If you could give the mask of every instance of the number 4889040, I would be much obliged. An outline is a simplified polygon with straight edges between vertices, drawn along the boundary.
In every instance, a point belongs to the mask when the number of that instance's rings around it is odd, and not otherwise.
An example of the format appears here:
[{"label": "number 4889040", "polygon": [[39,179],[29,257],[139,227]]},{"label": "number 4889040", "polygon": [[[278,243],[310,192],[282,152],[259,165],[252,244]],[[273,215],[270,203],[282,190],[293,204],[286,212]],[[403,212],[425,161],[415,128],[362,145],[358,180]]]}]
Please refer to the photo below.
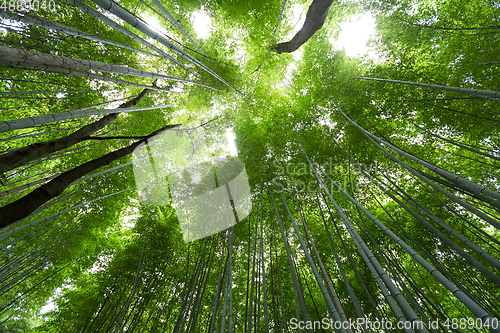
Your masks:
[{"label": "number 4889040", "polygon": [[54,0],[0,0],[0,9],[5,10],[21,12],[33,11],[37,11],[41,9],[46,10],[52,12],[56,12],[56,5]]}]

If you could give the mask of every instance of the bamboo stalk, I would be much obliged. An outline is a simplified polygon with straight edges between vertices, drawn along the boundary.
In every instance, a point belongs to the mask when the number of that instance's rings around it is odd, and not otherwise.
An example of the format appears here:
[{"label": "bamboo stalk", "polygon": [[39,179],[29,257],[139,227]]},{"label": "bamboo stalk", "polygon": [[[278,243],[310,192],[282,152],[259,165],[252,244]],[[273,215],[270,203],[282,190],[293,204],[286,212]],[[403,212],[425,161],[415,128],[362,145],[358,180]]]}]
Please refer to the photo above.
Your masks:
[{"label": "bamboo stalk", "polygon": [[5,11],[0,11],[0,17],[21,22],[35,26],[58,32],[61,32],[67,35],[75,36],[98,42],[100,42],[122,48],[152,56],[159,57],[158,55],[139,49],[101,37],[93,35],[51,20],[44,18],[28,13],[26,13],[22,16],[18,14]]},{"label": "bamboo stalk", "polygon": [[[493,319],[492,315],[468,297],[426,261],[414,250],[410,247],[377,219],[347,193],[327,175],[319,169],[320,172],[345,196],[376,224],[392,239],[412,257],[416,261],[424,268],[456,297],[479,319],[485,322]],[[315,168],[306,153],[303,151],[321,186],[327,194],[332,202],[335,202],[319,176]],[[489,327],[489,332],[500,332],[498,328]],[[352,224],[349,228],[350,228],[356,236],[357,232],[352,228]],[[339,215],[341,212],[339,207],[339,209]]]},{"label": "bamboo stalk", "polygon": [[500,101],[500,92],[496,91],[483,90],[477,89],[462,88],[443,85],[438,85],[422,83],[406,81],[395,80],[376,78],[372,78],[360,77],[356,79],[365,80],[373,80],[383,82],[396,83],[400,84],[416,86],[421,87],[427,87],[433,89],[449,91],[466,94],[477,97],[482,98],[488,99],[496,101]]},{"label": "bamboo stalk", "polygon": [[[333,303],[323,282],[320,277],[317,269],[307,248],[299,230],[287,204],[282,192],[281,188],[277,182],[273,180],[274,183],[277,187],[280,193],[281,198],[288,214],[300,243],[303,251],[307,259],[322,293],[326,303],[331,318],[337,322],[343,322]],[[342,333],[346,333],[346,330],[342,324],[339,330]]]},{"label": "bamboo stalk", "polygon": [[132,33],[131,31],[110,19],[93,8],[87,5],[79,0],[70,0],[69,3],[76,7],[81,9],[86,13],[98,19],[112,28],[119,31],[125,35],[147,47],[161,55],[165,58],[173,62],[187,70],[192,71],[184,65],[162,50],[150,43],[145,40],[136,34]]},{"label": "bamboo stalk", "polygon": [[198,45],[196,43],[191,37],[182,27],[175,19],[165,7],[157,0],[152,0],[152,1],[163,13],[176,28],[180,30],[183,35],[195,46],[202,55],[205,55]]},{"label": "bamboo stalk", "polygon": [[[149,36],[195,64],[241,95],[243,96],[243,94],[202,63],[172,43],[135,17],[135,16],[126,11],[124,8],[117,4],[108,0],[93,0],[94,3],[116,15],[135,28]],[[70,3],[74,3],[76,0],[69,0]]]},{"label": "bamboo stalk", "polygon": [[155,79],[159,79],[194,84],[199,83],[185,79],[157,73],[150,72],[128,67],[101,62],[75,58],[38,52],[0,46],[0,62],[17,66],[24,65],[30,67],[35,67],[49,70],[60,67],[67,68],[73,68],[91,70],[102,72]]},{"label": "bamboo stalk", "polygon": [[86,110],[76,111],[77,112],[67,111],[45,115],[19,119],[4,121],[0,121],[0,133],[17,129],[28,128],[37,125],[55,122],[67,119],[80,118],[95,115],[103,115],[138,111],[151,110],[169,107],[178,105],[176,104],[168,104],[164,105],[136,108],[125,108]]}]

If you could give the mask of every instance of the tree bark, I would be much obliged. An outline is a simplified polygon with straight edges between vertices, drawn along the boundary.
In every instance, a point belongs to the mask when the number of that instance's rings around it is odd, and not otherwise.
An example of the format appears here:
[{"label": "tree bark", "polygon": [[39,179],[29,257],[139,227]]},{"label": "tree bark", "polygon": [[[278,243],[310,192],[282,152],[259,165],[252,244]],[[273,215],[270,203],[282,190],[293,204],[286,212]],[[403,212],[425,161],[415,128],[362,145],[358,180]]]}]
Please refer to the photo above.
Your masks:
[{"label": "tree bark", "polygon": [[23,185],[12,189],[1,192],[0,193],[0,197],[4,196],[21,191],[28,188],[42,183],[50,180],[53,179],[59,175],[59,174],[48,177],[46,177],[37,181],[26,184]]},{"label": "tree bark", "polygon": [[162,132],[179,125],[168,125],[154,132],[140,140],[126,147],[110,153],[96,159],[92,160],[65,172],[48,183],[38,188],[29,194],[5,206],[0,208],[0,228],[5,227],[22,219],[29,215],[39,207],[48,201],[62,194],[66,188],[74,181],[87,174],[112,162],[117,159],[125,156],[133,152],[137,147],[148,139]]},{"label": "tree bark", "polygon": [[329,10],[334,0],[314,0],[309,7],[304,24],[297,34],[289,41],[274,45],[271,49],[279,54],[284,53],[289,53],[293,52],[310,39],[323,25],[326,19]]},{"label": "tree bark", "polygon": [[[91,135],[104,127],[116,119],[118,113],[114,113],[106,116],[95,122],[85,126],[77,131],[65,137],[40,143],[36,143],[31,145],[10,151],[7,153],[0,155],[0,174],[25,164],[53,153],[70,147],[76,144],[89,139]],[[148,89],[144,89],[139,96],[131,100],[120,105],[118,108],[129,108],[134,106],[141,101],[146,94],[151,90]]]}]

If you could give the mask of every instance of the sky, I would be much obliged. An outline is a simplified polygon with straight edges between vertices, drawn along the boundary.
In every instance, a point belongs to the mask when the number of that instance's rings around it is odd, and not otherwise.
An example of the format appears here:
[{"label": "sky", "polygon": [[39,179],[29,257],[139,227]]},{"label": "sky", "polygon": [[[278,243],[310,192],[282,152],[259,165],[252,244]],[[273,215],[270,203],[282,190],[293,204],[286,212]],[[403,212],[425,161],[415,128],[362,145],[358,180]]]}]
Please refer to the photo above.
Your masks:
[{"label": "sky", "polygon": [[237,150],[235,142],[235,136],[232,128],[228,128],[226,131],[226,136],[228,141],[228,145],[227,148],[232,156],[237,156]]},{"label": "sky", "polygon": [[370,50],[367,44],[368,40],[375,35],[375,18],[369,13],[362,14],[352,17],[351,20],[342,22],[340,26],[341,32],[336,42],[332,37],[331,41],[335,49],[341,50],[345,49],[347,56],[351,56],[362,55],[366,53],[371,57],[374,57],[374,52]]},{"label": "sky", "polygon": [[198,38],[205,39],[209,36],[211,28],[211,23],[212,21],[209,15],[204,11],[197,11],[192,13],[192,20],[193,28],[195,29]]},{"label": "sky", "polygon": [[[353,16],[350,20],[342,22],[340,26],[341,31],[339,37],[336,41],[332,37],[330,40],[335,49],[342,50],[344,48],[348,56],[353,56],[362,55],[368,52],[368,54],[371,58],[375,57],[374,52],[369,49],[367,45],[368,40],[375,35],[375,19],[369,12],[364,14]],[[209,36],[212,24],[212,19],[205,9],[193,13],[191,17],[191,22],[196,33],[198,39],[205,39]],[[305,20],[304,9],[302,6],[295,6],[291,9],[293,13],[292,22],[296,22],[294,31],[290,37],[291,38],[295,32],[299,30]],[[150,19],[148,23],[158,28],[158,24],[155,19]],[[159,30],[164,30],[160,28]]]},{"label": "sky", "polygon": [[[377,58],[373,51],[370,51],[367,45],[368,39],[375,34],[375,20],[371,14],[367,13],[352,17],[349,21],[342,22],[340,26],[341,31],[339,37],[335,42],[332,37],[330,41],[335,49],[342,50],[344,48],[348,56],[362,55],[368,53],[371,58]],[[206,10],[201,10],[192,13],[191,22],[196,33],[198,39],[205,39],[209,36],[212,24],[212,19]],[[299,30],[305,20],[304,9],[302,6],[295,6],[290,10],[294,11],[292,21],[296,22],[295,26],[295,30]],[[234,135],[231,128],[225,133],[230,145],[227,148],[232,156],[237,156],[236,147],[234,143]],[[148,17],[147,22],[158,30],[162,31],[156,18]],[[296,52],[298,57],[300,58],[300,52]],[[291,38],[295,32],[292,32]]]}]

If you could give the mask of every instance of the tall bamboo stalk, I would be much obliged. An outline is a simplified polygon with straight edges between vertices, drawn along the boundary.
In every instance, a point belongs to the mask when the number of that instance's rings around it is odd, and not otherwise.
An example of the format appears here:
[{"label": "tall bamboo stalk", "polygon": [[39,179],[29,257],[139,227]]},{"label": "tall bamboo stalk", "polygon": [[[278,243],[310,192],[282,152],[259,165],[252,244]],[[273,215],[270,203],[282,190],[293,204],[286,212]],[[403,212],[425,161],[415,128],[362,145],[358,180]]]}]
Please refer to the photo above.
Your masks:
[{"label": "tall bamboo stalk", "polygon": [[[284,205],[289,216],[293,226],[296,234],[302,247],[302,249],[307,259],[322,293],[326,303],[329,312],[331,317],[334,321],[342,323],[342,319],[336,309],[320,276],[316,266],[307,248],[300,232],[292,215],[284,197],[280,185],[273,180],[279,191]],[[346,333],[346,330],[342,324],[339,330],[342,333]]]},{"label": "tall bamboo stalk", "polygon": [[87,110],[83,110],[74,112],[68,111],[45,115],[19,119],[4,121],[0,121],[0,133],[10,131],[16,129],[28,128],[36,125],[56,122],[61,120],[85,117],[95,115],[104,115],[138,111],[151,110],[169,107],[177,105],[178,104],[166,104],[168,105],[164,105],[136,108],[126,108]]},{"label": "tall bamboo stalk", "polygon": [[[343,323],[347,323],[349,322],[339,298],[333,287],[333,285],[329,276],[322,261],[313,239],[310,233],[301,207],[300,207],[296,197],[295,198],[296,204],[299,210],[299,212],[306,235],[306,237],[311,245],[315,257],[318,264],[320,268],[321,274],[325,282],[331,298],[337,311],[338,312]],[[344,327],[348,333],[353,333],[351,327]]]},{"label": "tall bamboo stalk", "polygon": [[178,61],[168,54],[159,48],[148,42],[136,34],[112,20],[102,14],[98,11],[79,0],[70,0],[69,3],[78,8],[79,8],[86,13],[98,19],[112,28],[120,32],[145,46],[161,55],[165,58],[173,62],[187,70],[192,71],[183,64]]},{"label": "tall bamboo stalk", "polygon": [[98,42],[100,42],[122,48],[152,56],[159,57],[158,55],[139,49],[101,37],[90,34],[68,26],[61,23],[37,16],[30,13],[26,13],[22,16],[16,13],[5,11],[0,11],[0,17],[4,18],[47,29],[58,32],[61,32],[65,34],[79,37]]},{"label": "tall bamboo stalk", "polygon": [[229,258],[229,275],[228,273],[229,278],[228,282],[229,288],[229,305],[228,326],[228,333],[232,333],[232,328],[233,324],[232,319],[233,310],[232,305],[232,296],[233,286],[232,273],[233,275],[232,268],[232,250],[234,238],[234,224],[231,228],[231,234],[230,236],[228,256]]},{"label": "tall bamboo stalk", "polygon": [[[323,223],[329,241],[330,247],[333,253],[338,267],[341,273],[343,280],[352,302],[358,318],[364,318],[365,316],[363,310],[360,305],[357,297],[348,279],[339,256],[331,238],[329,230],[326,224],[326,222],[317,191],[315,193]],[[370,295],[369,299],[374,310],[379,317],[378,312],[372,299]],[[363,329],[371,333],[371,330],[365,325],[363,325]],[[356,273],[360,277],[358,272],[354,265],[352,265]],[[351,260],[350,253],[346,251],[349,259]],[[365,290],[366,288],[363,282],[360,278],[360,280]],[[332,219],[332,224],[334,221],[330,211],[330,216]],[[339,238],[343,241],[339,233]],[[369,294],[367,292],[367,297]]]},{"label": "tall bamboo stalk", "polygon": [[[492,257],[490,254],[440,219],[429,211],[414,199],[401,188],[393,183],[393,184],[402,196],[406,197],[409,202],[426,216],[435,222],[466,245],[498,270],[500,270],[500,261]],[[493,278],[491,272],[487,273],[483,269],[489,270],[480,264],[466,253],[451,240],[440,232],[440,231],[425,220],[421,218],[416,218],[417,214],[413,212],[413,216],[427,228],[435,234],[442,240],[465,258],[475,266],[486,276],[488,276],[494,280],[497,285],[500,285],[500,279],[495,274]],[[395,198],[395,200],[402,207],[409,212],[408,207]],[[392,197],[388,191],[386,193]],[[379,184],[374,181],[375,185]],[[378,186],[382,189],[384,187]]]},{"label": "tall bamboo stalk", "polygon": [[[496,228],[500,230],[500,223],[494,219],[480,211],[475,207],[464,200],[445,190],[438,185],[430,181],[415,169],[409,166],[390,153],[374,140],[376,140],[388,146],[401,153],[405,156],[411,158],[410,155],[396,147],[393,146],[369,133],[351,119],[339,108],[338,109],[346,118],[350,122],[363,132],[363,134],[391,159],[406,169],[411,173],[432,187],[452,200],[458,203],[468,210],[489,223]],[[472,192],[481,195],[482,192],[486,192],[493,197],[500,195],[497,192],[489,190],[462,178],[452,174],[445,170],[435,167],[428,163],[413,156],[412,157],[415,161],[430,168],[432,170],[438,173],[439,169],[441,175],[446,178],[451,176],[450,180],[454,182],[459,186]],[[497,200],[493,199],[495,207],[499,204]]]},{"label": "tall bamboo stalk", "polygon": [[[174,92],[167,88],[151,87],[141,84],[112,77],[102,75],[102,74],[93,73],[85,71],[64,67],[57,66],[53,65],[40,64],[38,63],[31,62],[24,64],[28,67],[24,69],[32,69],[39,70],[45,72],[50,72],[66,74],[75,76],[84,77],[97,80],[130,86],[142,88],[148,88],[153,90],[169,92]],[[197,84],[208,88],[217,90],[217,89],[201,84]]]},{"label": "tall bamboo stalk", "polygon": [[[381,184],[374,179],[371,175],[366,172],[356,163],[349,158],[350,161],[374,184],[381,190],[388,195],[405,210],[439,238],[448,245],[491,280],[498,285],[500,285],[500,278],[493,273],[487,268],[461,248],[454,242],[446,236],[397,198]],[[391,182],[400,192],[406,196],[413,205],[428,217],[456,237],[497,269],[500,267],[500,262],[478,246],[426,209],[393,182]]]},{"label": "tall bamboo stalk", "polygon": [[[440,273],[426,261],[414,250],[410,247],[362,206],[348,194],[335,182],[329,177],[322,170],[318,169],[336,188],[377,225],[392,239],[437,280],[445,287],[469,309],[476,317],[484,322],[491,322],[494,317],[483,308],[468,297]],[[303,153],[304,153],[321,186],[327,194],[332,202],[335,202],[321,179],[317,173],[316,169],[303,149]],[[358,239],[361,239],[351,224],[349,228]],[[490,326],[489,329],[490,332],[500,332],[500,328],[494,328]],[[337,210],[341,213],[340,206]],[[387,282],[392,285],[392,280]],[[416,316],[413,320],[419,320]],[[367,251],[369,251],[367,247],[365,246]]]},{"label": "tall bamboo stalk", "polygon": [[81,59],[51,54],[0,46],[0,62],[18,66],[24,65],[29,67],[33,67],[50,70],[54,67],[59,67],[83,69],[109,73],[116,74],[120,74],[145,78],[158,79],[181,82],[185,83],[203,85],[194,81],[162,74],[150,72],[128,67],[101,62]]},{"label": "tall bamboo stalk", "polygon": [[254,239],[253,254],[252,263],[251,284],[249,302],[248,308],[249,308],[248,328],[247,332],[250,333],[252,332],[253,319],[255,315],[253,307],[254,296],[255,274],[256,258],[257,250],[256,252],[257,246],[257,236],[258,228],[256,223],[255,227],[255,231],[253,239]]},{"label": "tall bamboo stalk", "polygon": [[[235,91],[241,95],[244,95],[239,91],[205,65],[172,43],[145,24],[132,14],[119,5],[109,0],[93,0],[93,2],[119,17],[132,26],[157,41],[194,63],[196,65],[204,70]],[[76,0],[69,0],[70,4]]]},{"label": "tall bamboo stalk", "polygon": [[221,292],[222,283],[223,271],[223,267],[224,257],[225,247],[222,247],[223,251],[221,253],[220,261],[219,274],[217,286],[217,290],[215,295],[214,308],[212,314],[212,316],[209,328],[208,327],[208,332],[211,333],[213,332],[216,326],[216,322],[215,324],[216,318],[217,310],[219,307],[219,300]]},{"label": "tall bamboo stalk", "polygon": [[267,280],[266,274],[265,263],[264,258],[263,233],[263,229],[262,206],[262,198],[261,196],[260,207],[260,242],[261,264],[262,274],[263,292],[263,296],[264,318],[265,324],[264,328],[264,332],[269,332],[269,322],[267,293],[266,278]]},{"label": "tall bamboo stalk", "polygon": [[388,147],[406,157],[416,162],[459,186],[473,193],[484,194],[496,199],[488,203],[500,209],[500,202],[496,201],[496,200],[500,200],[500,193],[486,188],[436,166],[410,154],[387,142],[382,140],[370,133],[360,126],[343,112],[339,107],[338,109],[348,121],[358,128],[362,133],[376,141],[383,144]]}]

